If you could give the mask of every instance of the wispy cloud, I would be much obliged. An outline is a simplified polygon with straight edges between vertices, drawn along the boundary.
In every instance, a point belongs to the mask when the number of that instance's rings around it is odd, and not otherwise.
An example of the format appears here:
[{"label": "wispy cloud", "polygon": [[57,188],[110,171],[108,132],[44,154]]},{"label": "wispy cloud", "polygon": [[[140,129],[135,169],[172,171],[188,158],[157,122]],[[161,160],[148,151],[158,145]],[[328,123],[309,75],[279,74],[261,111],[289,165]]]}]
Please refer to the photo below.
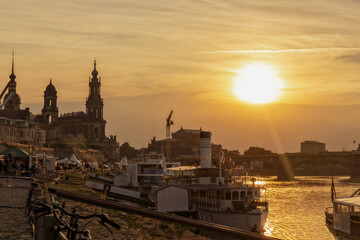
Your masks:
[{"label": "wispy cloud", "polygon": [[344,61],[345,62],[360,63],[360,54],[346,54],[348,55],[343,55],[336,58],[338,60]]},{"label": "wispy cloud", "polygon": [[314,48],[284,49],[279,49],[269,50],[265,49],[251,50],[225,50],[215,51],[203,52],[201,53],[216,54],[237,54],[237,53],[241,54],[262,53],[302,53],[323,52],[334,52],[355,51],[360,51],[360,47],[353,48],[349,48],[336,47],[332,48]]}]

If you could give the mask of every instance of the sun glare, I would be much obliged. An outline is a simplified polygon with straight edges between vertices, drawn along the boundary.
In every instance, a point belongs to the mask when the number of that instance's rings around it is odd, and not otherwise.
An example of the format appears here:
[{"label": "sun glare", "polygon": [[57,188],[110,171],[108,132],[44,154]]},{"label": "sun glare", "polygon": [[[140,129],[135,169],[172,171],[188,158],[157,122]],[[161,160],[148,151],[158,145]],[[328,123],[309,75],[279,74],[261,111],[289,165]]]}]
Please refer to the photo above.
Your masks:
[{"label": "sun glare", "polygon": [[240,99],[247,102],[255,104],[260,104],[269,103],[275,101],[281,94],[281,89],[283,86],[281,79],[278,76],[277,72],[272,66],[258,63],[246,65],[241,69],[239,70],[237,75],[234,81],[234,86],[233,91],[236,96]]}]

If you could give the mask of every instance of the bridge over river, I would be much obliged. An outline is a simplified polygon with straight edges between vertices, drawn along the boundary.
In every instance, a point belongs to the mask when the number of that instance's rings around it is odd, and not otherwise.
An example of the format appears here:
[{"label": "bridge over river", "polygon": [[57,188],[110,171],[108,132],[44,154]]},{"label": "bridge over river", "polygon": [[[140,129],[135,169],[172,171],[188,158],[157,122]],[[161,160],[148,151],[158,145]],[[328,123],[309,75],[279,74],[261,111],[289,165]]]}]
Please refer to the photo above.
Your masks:
[{"label": "bridge over river", "polygon": [[[254,172],[257,172],[269,175],[276,175],[282,179],[290,179],[297,175],[351,175],[352,178],[360,178],[360,153],[350,152],[326,152],[322,153],[313,154],[295,153],[276,154],[266,155],[243,155],[232,157],[237,166],[242,165],[253,166]],[[260,166],[262,167],[255,167]]]}]

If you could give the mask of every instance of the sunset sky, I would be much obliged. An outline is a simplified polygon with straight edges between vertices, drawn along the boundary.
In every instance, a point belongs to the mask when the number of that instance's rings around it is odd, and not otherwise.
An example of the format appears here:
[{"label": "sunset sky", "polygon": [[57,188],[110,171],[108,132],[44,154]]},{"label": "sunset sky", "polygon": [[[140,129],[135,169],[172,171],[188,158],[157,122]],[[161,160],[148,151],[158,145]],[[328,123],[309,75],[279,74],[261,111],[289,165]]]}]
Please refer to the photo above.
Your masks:
[{"label": "sunset sky", "polygon": [[[337,151],[355,149],[360,139],[360,14],[360,2],[352,0],[285,1],[261,0],[244,1],[240,0],[183,0],[179,1],[159,0],[145,1],[141,0],[66,0],[56,1],[34,0],[2,1],[0,9],[0,86],[5,86],[11,72],[11,52],[15,50],[15,73],[23,108],[30,106],[32,113],[40,113],[43,102],[43,92],[51,77],[58,92],[59,113],[85,110],[85,99],[88,94],[88,80],[96,57],[99,74],[102,79],[102,94],[105,106],[104,116],[107,121],[107,135],[116,134],[120,144],[126,141],[136,147],[145,147],[153,135],[160,139],[165,137],[165,120],[171,109],[175,110],[172,131],[177,131],[180,127],[213,131],[213,143],[220,143],[226,148],[244,150],[251,146],[259,146],[278,152],[299,152],[301,140],[315,140],[326,142],[328,150]],[[234,79],[241,68],[254,62],[274,66],[284,84],[280,98],[273,103],[257,105],[241,102],[233,93]]]}]

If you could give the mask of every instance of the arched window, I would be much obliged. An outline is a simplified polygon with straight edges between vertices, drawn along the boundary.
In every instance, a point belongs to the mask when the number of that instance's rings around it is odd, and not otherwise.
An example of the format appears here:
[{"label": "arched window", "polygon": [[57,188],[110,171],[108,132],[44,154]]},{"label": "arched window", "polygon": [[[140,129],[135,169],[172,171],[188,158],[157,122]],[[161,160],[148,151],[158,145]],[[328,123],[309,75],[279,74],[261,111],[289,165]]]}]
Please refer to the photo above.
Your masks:
[{"label": "arched window", "polygon": [[220,199],[221,197],[220,192],[221,194],[220,190],[216,190],[216,199]]},{"label": "arched window", "polygon": [[97,132],[99,131],[98,127],[95,127],[94,129],[94,133],[95,137],[98,137],[99,133]]},{"label": "arched window", "polygon": [[230,191],[226,191],[225,194],[225,200],[231,200],[231,192]]},{"label": "arched window", "polygon": [[232,200],[239,200],[239,192],[237,191],[233,191],[232,194]]},{"label": "arched window", "polygon": [[247,191],[247,195],[252,196],[252,191]]},{"label": "arched window", "polygon": [[246,192],[245,191],[241,191],[240,196],[242,199],[246,194]]}]

